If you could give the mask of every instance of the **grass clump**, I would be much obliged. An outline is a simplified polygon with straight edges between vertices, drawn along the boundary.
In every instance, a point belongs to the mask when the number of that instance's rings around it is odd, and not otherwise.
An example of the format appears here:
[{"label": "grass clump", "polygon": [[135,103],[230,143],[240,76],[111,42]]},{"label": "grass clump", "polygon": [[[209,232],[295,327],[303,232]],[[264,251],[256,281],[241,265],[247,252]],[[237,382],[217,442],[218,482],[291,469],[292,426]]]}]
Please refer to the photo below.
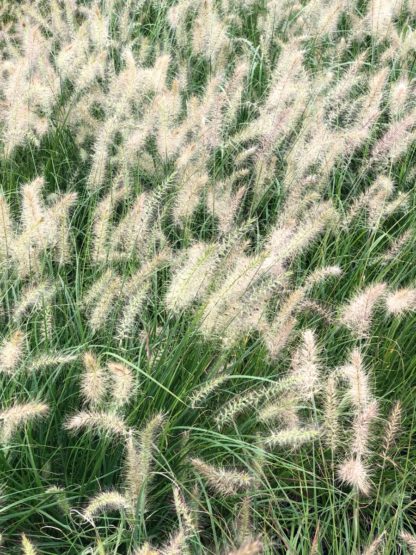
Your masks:
[{"label": "grass clump", "polygon": [[416,6],[412,0],[194,0],[24,0],[0,3],[0,136],[0,279],[1,283],[0,532],[5,553],[127,555],[302,553],[364,554],[416,552],[414,453],[415,322],[416,294],[414,259],[416,100],[414,70]]}]

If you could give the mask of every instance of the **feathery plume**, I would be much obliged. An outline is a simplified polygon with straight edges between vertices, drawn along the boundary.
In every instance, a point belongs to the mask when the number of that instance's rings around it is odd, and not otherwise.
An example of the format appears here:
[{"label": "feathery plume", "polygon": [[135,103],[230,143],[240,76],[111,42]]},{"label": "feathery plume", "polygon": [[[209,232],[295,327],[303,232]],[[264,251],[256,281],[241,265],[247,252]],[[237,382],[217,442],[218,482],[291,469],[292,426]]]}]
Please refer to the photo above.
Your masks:
[{"label": "feathery plume", "polygon": [[192,214],[199,204],[202,192],[206,186],[209,180],[209,176],[206,172],[201,170],[198,174],[194,168],[191,175],[188,175],[190,170],[186,171],[182,170],[182,174],[180,183],[177,192],[175,204],[173,210],[173,218],[176,225],[183,227],[184,223],[191,218]]},{"label": "feathery plume", "polygon": [[233,194],[231,179],[242,177],[248,173],[247,170],[239,171],[239,174],[232,176],[223,184],[215,184],[215,188],[211,188],[208,192],[207,199],[207,205],[208,209],[218,220],[219,229],[224,236],[232,230],[233,221],[237,213],[246,190],[245,187],[241,187]]},{"label": "feathery plume", "polygon": [[0,373],[11,375],[14,374],[24,354],[24,347],[26,340],[25,334],[19,330],[17,330],[7,339],[5,338],[2,343],[0,349]]},{"label": "feathery plume", "polygon": [[412,555],[416,555],[416,535],[410,533],[406,531],[402,530],[400,533],[400,539],[404,542],[406,546],[409,550]]},{"label": "feathery plume", "polygon": [[[255,303],[249,303],[249,296],[253,291],[255,283],[261,283],[261,279],[268,271],[262,269],[266,256],[262,253],[255,257],[248,257],[239,250],[231,254],[231,269],[227,264],[225,268],[227,272],[224,277],[208,297],[205,303],[200,326],[201,331],[205,337],[210,338],[214,335],[220,337],[225,341],[229,340],[231,342],[241,335],[241,326],[254,325],[253,315],[256,319],[256,313],[262,305],[256,297]],[[268,288],[263,290],[266,296],[270,296],[270,292]]]},{"label": "feathery plume", "polygon": [[355,415],[353,425],[353,435],[351,449],[351,455],[340,464],[338,468],[338,476],[341,481],[353,487],[359,492],[368,495],[370,491],[370,484],[368,468],[364,461],[364,457],[368,455],[369,432],[370,426],[377,415],[377,401],[372,400],[368,384],[368,378],[362,367],[362,363],[361,356],[358,350],[354,350],[351,356],[351,364],[342,369],[344,377],[349,380],[350,388],[350,397],[355,409]]},{"label": "feathery plume", "polygon": [[94,212],[92,233],[94,238],[92,257],[95,262],[105,261],[108,254],[111,229],[111,220],[115,210],[120,202],[125,199],[128,193],[128,189],[122,185],[117,185],[111,189],[107,195],[99,202]]},{"label": "feathery plume", "polygon": [[386,532],[384,530],[380,535],[376,537],[373,541],[368,547],[364,549],[362,555],[377,555],[378,553],[382,553],[383,546],[385,539]]},{"label": "feathery plume", "polygon": [[256,408],[261,401],[273,399],[283,392],[289,390],[297,384],[297,379],[293,376],[289,376],[269,385],[253,390],[249,391],[243,395],[239,395],[235,397],[225,405],[219,413],[215,417],[215,421],[218,427],[221,428],[226,424],[234,421],[237,416],[246,410]]},{"label": "feathery plume", "polygon": [[58,366],[72,363],[78,359],[78,355],[75,354],[73,355],[62,353],[53,353],[49,354],[44,354],[40,355],[33,359],[31,363],[29,364],[28,369],[31,372],[35,372],[44,368],[52,366]]},{"label": "feathery plume", "polygon": [[[42,35],[41,30],[38,25],[26,25],[19,28],[20,48],[12,47],[13,55],[9,62],[7,77],[2,76],[2,96],[4,103],[2,110],[2,137],[4,145],[3,153],[6,158],[10,157],[15,149],[27,143],[37,146],[49,127],[49,119],[59,87],[59,80],[48,56],[48,39]],[[27,16],[20,13],[19,17]],[[12,37],[14,43],[17,37]]]},{"label": "feathery plume", "polygon": [[392,21],[395,15],[397,15],[400,10],[401,2],[393,2],[389,0],[385,2],[378,0],[371,0],[369,4],[366,20],[366,23],[369,29],[368,29],[374,38],[381,40],[386,37],[387,34],[391,32],[392,25]]},{"label": "feathery plume", "polygon": [[125,469],[126,479],[126,495],[130,500],[132,505],[136,504],[146,485],[149,481],[154,443],[157,431],[162,425],[164,418],[163,414],[156,414],[139,433],[139,441],[137,445],[132,433],[130,432],[127,439]]},{"label": "feathery plume", "polygon": [[56,288],[54,285],[47,282],[43,282],[38,285],[30,285],[23,290],[21,297],[14,309],[13,318],[15,322],[20,322],[23,316],[27,313],[30,308],[36,309],[46,305],[51,301],[56,292]]},{"label": "feathery plume", "polygon": [[263,552],[263,545],[261,541],[257,540],[251,540],[242,545],[241,547],[236,550],[229,551],[227,555],[255,555],[259,554]]},{"label": "feathery plume", "polygon": [[364,192],[354,199],[350,206],[345,219],[346,230],[356,219],[361,210],[366,210],[368,217],[368,226],[372,229],[377,229],[387,205],[388,200],[394,192],[394,186],[392,180],[388,177],[384,175],[380,175]]},{"label": "feathery plume", "polygon": [[235,523],[235,527],[238,540],[242,543],[249,541],[252,537],[253,528],[251,520],[252,513],[252,509],[251,502],[249,495],[248,495],[243,498]]},{"label": "feathery plume", "polygon": [[318,348],[313,330],[305,330],[302,335],[302,342],[295,354],[290,375],[296,379],[299,394],[306,399],[312,398],[315,393],[319,383],[319,372],[320,368],[318,354]]},{"label": "feathery plume", "polygon": [[134,551],[133,555],[160,555],[159,551],[153,548],[147,542],[138,548]]},{"label": "feathery plume", "polygon": [[365,61],[366,53],[361,53],[352,61],[345,72],[341,77],[328,92],[326,99],[326,104],[329,110],[328,115],[331,123],[336,122],[337,118],[340,119],[342,113],[346,110],[347,106],[351,103],[350,96],[352,89],[358,85],[362,80],[361,70]]},{"label": "feathery plume", "polygon": [[114,304],[121,292],[121,278],[110,268],[95,282],[85,296],[84,300],[84,304],[90,311],[88,322],[93,332],[96,332],[104,326]]},{"label": "feathery plume", "polygon": [[152,194],[144,192],[138,195],[133,205],[111,234],[110,239],[110,253],[113,258],[122,257],[130,257],[135,254],[145,255],[149,240],[153,236],[151,231],[157,222],[157,217],[156,210],[165,191],[170,185],[169,178]]},{"label": "feathery plume", "polygon": [[386,286],[383,282],[379,284],[370,285],[360,292],[359,292],[351,299],[349,303],[342,308],[340,316],[340,323],[350,329],[353,334],[358,337],[365,337],[367,334],[371,325],[374,310],[385,294]]},{"label": "feathery plume", "polygon": [[194,458],[190,460],[192,465],[199,474],[204,477],[207,482],[212,489],[217,492],[224,495],[235,495],[240,491],[244,491],[250,488],[254,485],[254,478],[246,472],[234,469],[226,469],[208,464],[198,458]]},{"label": "feathery plume", "polygon": [[186,535],[183,530],[179,530],[176,534],[174,534],[167,544],[163,548],[162,546],[161,555],[181,555],[186,552]]},{"label": "feathery plume", "polygon": [[168,251],[164,250],[153,257],[150,261],[143,265],[137,273],[131,277],[125,285],[123,292],[127,301],[123,308],[117,327],[117,337],[122,340],[132,335],[134,331],[136,319],[149,296],[149,292],[152,286],[152,281],[158,268],[164,263],[168,263],[169,255]]},{"label": "feathery plume", "polygon": [[65,428],[70,431],[76,431],[85,429],[91,432],[100,433],[110,436],[117,436],[126,437],[128,433],[128,429],[123,419],[113,413],[101,411],[80,411],[66,421]]},{"label": "feathery plume", "polygon": [[84,510],[83,514],[86,519],[93,522],[95,517],[101,513],[109,511],[123,511],[130,513],[132,509],[130,504],[127,498],[118,492],[114,491],[104,492],[99,494],[92,499]]},{"label": "feathery plume", "polygon": [[90,288],[85,294],[83,298],[83,303],[85,307],[89,308],[96,301],[100,299],[107,289],[111,288],[111,283],[116,276],[115,272],[111,269],[108,269],[96,280]]},{"label": "feathery plume", "polygon": [[143,281],[140,287],[133,294],[129,296],[127,303],[123,308],[123,310],[117,326],[117,335],[120,341],[127,338],[132,335],[135,330],[136,321],[140,312],[148,297],[151,284],[150,279],[143,280]]},{"label": "feathery plume", "polygon": [[108,285],[108,288],[104,290],[102,295],[93,306],[89,318],[89,324],[93,332],[96,332],[103,327],[112,309],[114,301],[116,301],[120,294],[121,288],[121,277],[115,276]]},{"label": "feathery plume", "polygon": [[276,322],[269,326],[264,326],[262,329],[262,336],[271,359],[276,359],[281,352],[287,345],[293,332],[297,322],[296,318],[292,316],[288,316],[285,320]]},{"label": "feathery plume", "polygon": [[402,406],[400,401],[397,401],[392,408],[386,423],[383,436],[383,443],[382,456],[385,460],[387,458],[388,454],[391,449],[400,430],[401,423],[402,417]]},{"label": "feathery plume", "polygon": [[351,456],[338,466],[338,476],[341,482],[345,483],[352,487],[356,488],[356,490],[367,496],[370,491],[370,484],[368,470],[359,456]]},{"label": "feathery plume", "polygon": [[353,439],[351,447],[351,451],[359,456],[363,456],[368,454],[368,446],[370,435],[370,427],[377,415],[378,407],[377,401],[373,400],[367,405],[362,408],[356,415],[353,424]]},{"label": "feathery plume", "polygon": [[1,411],[0,414],[0,420],[1,424],[0,429],[0,434],[1,442],[5,443],[9,442],[13,435],[20,428],[30,421],[43,417],[47,414],[49,409],[46,404],[37,402],[30,402],[21,404],[17,403],[10,407]]},{"label": "feathery plume", "polygon": [[297,448],[316,439],[320,436],[320,430],[318,429],[294,427],[294,428],[283,429],[272,433],[267,437],[265,439],[265,445],[271,447],[278,446],[282,447],[289,446],[295,448]]},{"label": "feathery plume", "polygon": [[388,250],[381,257],[381,262],[385,265],[390,262],[397,259],[398,255],[399,255],[401,250],[409,243],[412,238],[412,233],[410,229],[409,229],[397,237],[391,244]]},{"label": "feathery plume", "polygon": [[188,250],[186,261],[180,270],[174,274],[171,284],[166,295],[165,303],[168,309],[177,312],[186,308],[193,302],[202,298],[207,289],[216,267],[218,260],[216,249],[216,245],[197,243]]},{"label": "feathery plume", "polygon": [[100,364],[95,355],[90,352],[86,352],[83,359],[84,365],[84,371],[81,376],[81,394],[84,400],[84,402],[94,408],[102,402],[106,393],[107,387],[107,377],[100,365]]},{"label": "feathery plume", "polygon": [[[296,323],[296,319],[294,314],[302,304],[306,296],[315,285],[330,277],[338,277],[342,272],[338,266],[329,266],[327,267],[319,268],[310,274],[305,281],[304,285],[295,289],[287,297],[282,303],[274,319],[271,324],[262,329],[262,334],[271,357],[275,358],[286,345],[293,330]],[[288,240],[283,233],[276,245],[275,241],[276,237],[270,239],[275,243],[272,248],[278,250],[280,241]]]},{"label": "feathery plume", "polygon": [[324,440],[325,443],[331,450],[334,453],[339,442],[339,423],[338,419],[339,413],[339,401],[337,393],[337,378],[333,372],[327,379],[323,390],[324,400],[324,414],[323,418]]},{"label": "feathery plume", "polygon": [[354,349],[350,356],[350,363],[342,367],[340,372],[342,377],[347,380],[349,387],[349,395],[351,402],[358,412],[368,405],[372,397],[370,389],[369,380],[368,376],[364,369],[361,353],[358,349]]},{"label": "feathery plume", "polygon": [[25,534],[22,534],[22,551],[24,555],[37,555],[37,551],[34,546],[32,542],[29,540]]},{"label": "feathery plume", "polygon": [[110,149],[114,134],[117,129],[117,117],[109,117],[102,125],[97,135],[92,158],[92,164],[88,180],[88,187],[94,191],[98,190],[102,185],[105,178],[107,166],[109,150]]},{"label": "feathery plume", "polygon": [[180,522],[181,528],[185,534],[186,538],[196,533],[196,529],[193,520],[191,512],[184,499],[178,487],[175,486],[173,490],[174,498],[174,502],[177,515]]},{"label": "feathery plume", "polygon": [[407,77],[402,77],[392,85],[390,92],[389,104],[389,108],[391,113],[393,117],[398,118],[403,114],[410,90],[409,83]]},{"label": "feathery plume", "polygon": [[416,310],[416,288],[401,288],[395,291],[387,293],[386,300],[386,306],[388,314],[395,316],[399,316],[407,312]]},{"label": "feathery plume", "polygon": [[9,205],[3,193],[0,191],[0,260],[2,261],[10,257],[12,253],[11,246],[14,240],[13,222],[12,219]]},{"label": "feathery plume", "polygon": [[71,257],[70,228],[70,222],[69,213],[71,208],[75,205],[77,198],[77,193],[69,193],[64,195],[49,209],[50,219],[56,222],[56,236],[54,240],[56,251],[56,259],[59,264],[66,264],[70,261]]},{"label": "feathery plume", "polygon": [[259,420],[266,423],[272,421],[276,421],[284,425],[285,428],[297,428],[299,425],[299,399],[296,394],[288,391],[288,392],[269,403],[265,404],[259,411]]},{"label": "feathery plume", "polygon": [[380,107],[384,94],[385,85],[389,72],[389,67],[381,67],[370,79],[368,92],[363,98],[362,106],[351,131],[348,135],[347,142],[353,148],[358,148],[368,137],[373,126],[379,118],[381,112]]},{"label": "feathery plume", "polygon": [[216,63],[220,64],[222,61],[221,57],[225,55],[225,52],[229,44],[229,40],[227,36],[226,28],[213,7],[213,2],[207,2],[199,6],[198,13],[193,26],[192,47],[194,52],[203,56],[214,64]]},{"label": "feathery plume", "polygon": [[202,385],[191,394],[188,399],[191,408],[197,408],[206,401],[206,399],[226,381],[231,377],[225,373],[216,376]]},{"label": "feathery plume", "polygon": [[[370,439],[377,412],[369,375],[357,348],[343,367],[324,377],[317,334],[302,330],[304,308],[313,307],[321,317],[326,312],[310,297],[314,286],[340,273],[339,267],[319,268],[297,286],[303,255],[326,230],[338,237],[339,212],[330,201],[333,186],[342,188],[341,213],[345,188],[351,185],[344,226],[347,233],[355,232],[354,219],[371,231],[366,238],[376,247],[386,236],[389,216],[409,205],[410,195],[396,190],[390,175],[407,173],[396,165],[409,151],[416,137],[415,92],[409,65],[416,43],[412,19],[416,14],[416,0],[369,0],[357,9],[350,0],[263,0],[228,0],[178,0],[174,3],[139,0],[66,0],[6,2],[0,2],[0,40],[4,51],[0,61],[0,125],[4,159],[16,155],[4,168],[17,166],[29,156],[42,164],[41,141],[50,130],[67,129],[82,165],[77,182],[87,168],[88,207],[98,199],[89,222],[87,210],[77,211],[77,223],[87,228],[71,236],[71,209],[78,201],[74,193],[48,195],[43,177],[21,185],[17,196],[14,176],[5,180],[5,194],[0,193],[0,259],[5,283],[15,278],[25,283],[12,315],[16,329],[34,331],[33,343],[57,344],[56,324],[66,316],[53,301],[58,285],[39,281],[70,260],[74,240],[97,268],[92,284],[79,287],[90,330],[96,335],[115,326],[116,339],[132,347],[139,328],[145,326],[148,314],[154,315],[161,295],[172,322],[184,311],[193,312],[204,341],[219,341],[227,351],[247,340],[254,350],[262,340],[271,360],[282,354],[299,328],[302,335],[287,373],[270,380],[261,371],[248,390],[232,397],[211,415],[217,426],[238,425],[237,418],[248,411],[271,428],[261,439],[267,446],[297,447],[322,436],[332,463],[337,446],[350,431],[347,453],[338,470],[339,479],[363,494],[370,492]],[[121,492],[105,492],[91,500],[85,515],[91,520],[103,510],[142,511],[156,447],[156,434],[164,418],[157,414],[140,432],[129,428],[123,411],[136,394],[136,377],[130,367],[112,360],[103,369],[92,353],[86,353],[80,382],[83,410],[69,417],[65,428],[115,436],[125,445],[125,483]],[[416,294],[411,285],[394,290],[382,283],[363,287],[342,306],[337,320],[359,340],[368,337],[377,306],[385,305],[387,314],[398,317],[416,308]],[[20,367],[35,371],[74,361],[76,355],[44,352],[21,364],[26,338],[19,331],[0,346],[0,369],[6,382]],[[255,478],[248,472],[218,467],[193,458],[193,468],[214,492],[245,495],[247,512]],[[201,546],[199,541],[187,543],[196,526],[180,492],[175,488],[173,493],[180,526],[158,551],[145,544],[136,553],[184,554]],[[8,440],[23,423],[46,413],[46,406],[35,402],[0,411],[0,435]],[[233,379],[225,373],[209,375],[187,397],[191,409],[200,407]],[[401,421],[399,403],[392,410],[385,428],[382,457],[387,458]],[[251,533],[238,537],[231,555],[250,555],[264,549]],[[410,240],[410,230],[394,241],[388,253],[374,259],[374,264],[389,263]],[[352,413],[341,418],[343,382]],[[58,272],[66,298],[71,272]],[[362,178],[377,177],[361,194],[355,194]],[[6,287],[5,305],[8,310],[16,288]],[[368,554],[381,549],[380,536],[364,551]],[[368,40],[377,46],[371,57],[364,51]],[[42,314],[27,326],[25,320],[41,308]],[[155,16],[158,21],[155,34],[147,31]],[[159,271],[161,262],[169,269],[170,278]],[[149,360],[154,347],[146,344]],[[357,180],[348,179],[358,167]],[[98,539],[100,552],[108,548]],[[393,271],[400,261],[384,268]],[[202,539],[208,550],[211,537]],[[316,256],[306,257],[313,266]]]},{"label": "feathery plume", "polygon": [[41,193],[45,183],[43,178],[39,177],[22,187],[22,199],[21,220],[23,231],[16,242],[17,260],[19,267],[19,274],[23,277],[32,271],[37,269],[39,265],[39,255],[41,250],[45,249],[48,243],[48,229],[44,225],[46,213],[46,209],[41,197]]},{"label": "feathery plume", "polygon": [[115,362],[110,362],[107,366],[109,371],[112,383],[112,388],[111,390],[113,403],[117,409],[127,404],[134,393],[135,388],[134,377],[130,368],[121,363]]},{"label": "feathery plume", "polygon": [[372,150],[369,164],[391,164],[396,162],[407,150],[414,141],[416,137],[415,131],[416,123],[416,110],[412,110],[414,111],[397,121],[393,121],[382,137],[377,141]]}]

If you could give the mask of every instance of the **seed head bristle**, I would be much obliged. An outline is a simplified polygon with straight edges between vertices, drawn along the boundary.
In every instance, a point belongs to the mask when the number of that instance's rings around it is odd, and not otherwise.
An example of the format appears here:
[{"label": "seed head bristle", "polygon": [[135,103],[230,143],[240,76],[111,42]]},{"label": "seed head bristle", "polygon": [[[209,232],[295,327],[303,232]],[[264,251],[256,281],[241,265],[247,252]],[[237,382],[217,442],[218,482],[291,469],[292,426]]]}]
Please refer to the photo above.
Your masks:
[{"label": "seed head bristle", "polygon": [[15,373],[24,354],[24,347],[26,340],[26,335],[21,331],[17,329],[10,337],[3,340],[0,350],[0,372],[6,374],[11,375]]},{"label": "seed head bristle", "polygon": [[68,419],[65,425],[65,428],[70,431],[76,431],[84,429],[91,432],[112,436],[126,437],[128,433],[128,428],[123,419],[114,413],[102,411],[80,411]]},{"label": "seed head bristle", "polygon": [[85,518],[88,520],[93,521],[96,516],[103,512],[112,511],[122,511],[131,512],[131,506],[127,498],[118,492],[114,491],[104,492],[99,494],[89,501],[89,502],[83,513]]},{"label": "seed head bristle", "polygon": [[193,458],[190,461],[195,470],[203,476],[211,488],[218,493],[225,495],[233,495],[241,491],[245,491],[254,485],[254,478],[246,472],[234,469],[227,469],[220,467],[216,467],[205,462],[198,458]]},{"label": "seed head bristle", "polygon": [[92,408],[99,406],[103,400],[107,390],[107,377],[98,360],[94,354],[90,352],[86,352],[84,355],[84,370],[81,379],[81,393],[85,403],[89,405]]},{"label": "seed head bristle", "polygon": [[27,537],[25,534],[22,534],[22,550],[24,555],[37,555],[37,553],[38,553],[33,544]]},{"label": "seed head bristle", "polygon": [[0,416],[1,425],[0,434],[2,443],[8,443],[16,431],[27,423],[38,418],[44,417],[48,413],[49,409],[46,404],[33,401],[26,403],[17,403],[10,407],[1,411]]}]

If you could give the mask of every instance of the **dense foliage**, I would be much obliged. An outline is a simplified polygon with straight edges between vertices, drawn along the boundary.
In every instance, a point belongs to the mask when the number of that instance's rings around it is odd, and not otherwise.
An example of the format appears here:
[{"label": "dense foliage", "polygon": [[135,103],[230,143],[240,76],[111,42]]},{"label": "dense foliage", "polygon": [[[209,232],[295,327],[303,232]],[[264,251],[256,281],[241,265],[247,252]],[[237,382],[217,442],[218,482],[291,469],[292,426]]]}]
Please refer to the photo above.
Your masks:
[{"label": "dense foliage", "polygon": [[0,161],[1,399],[0,422],[0,529],[4,553],[45,554],[317,554],[416,554],[414,397],[416,384],[415,191],[416,90],[415,86],[416,4],[414,0],[136,0],[6,0],[0,3]]}]

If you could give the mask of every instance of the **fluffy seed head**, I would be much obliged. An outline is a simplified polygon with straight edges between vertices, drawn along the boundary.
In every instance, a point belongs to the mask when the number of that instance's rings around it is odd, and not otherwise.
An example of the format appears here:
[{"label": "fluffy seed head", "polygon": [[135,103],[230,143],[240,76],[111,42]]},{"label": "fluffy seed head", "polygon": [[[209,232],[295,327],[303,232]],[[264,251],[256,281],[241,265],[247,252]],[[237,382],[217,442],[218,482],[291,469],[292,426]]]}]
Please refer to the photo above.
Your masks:
[{"label": "fluffy seed head", "polygon": [[190,395],[189,399],[189,403],[192,408],[197,408],[219,387],[226,381],[229,379],[229,376],[225,374],[221,374],[211,379],[201,386]]},{"label": "fluffy seed head", "polygon": [[126,437],[128,433],[128,429],[124,421],[117,415],[109,412],[99,411],[80,411],[66,421],[65,427],[67,430],[74,431],[85,429],[90,432],[101,433],[111,436],[117,436]]},{"label": "fluffy seed head", "polygon": [[311,429],[305,428],[296,427],[292,428],[284,429],[273,433],[265,439],[265,444],[270,447],[278,446],[283,447],[290,447],[297,448],[316,439],[320,436],[320,430],[316,429]]},{"label": "fluffy seed head", "polygon": [[401,539],[406,545],[412,555],[416,555],[416,535],[410,533],[403,530],[400,533],[400,537]]},{"label": "fluffy seed head", "polygon": [[324,418],[323,422],[324,434],[324,440],[327,445],[334,453],[339,442],[339,401],[337,391],[337,382],[335,374],[328,375],[324,389]]},{"label": "fluffy seed head", "polygon": [[160,553],[158,550],[154,549],[147,543],[144,544],[144,545],[134,551],[134,555],[160,555]]},{"label": "fluffy seed head", "polygon": [[215,417],[215,421],[219,428],[221,428],[226,424],[234,421],[237,416],[247,410],[256,408],[262,401],[267,401],[275,398],[281,393],[289,390],[297,384],[297,378],[293,376],[289,376],[272,384],[257,389],[251,390],[244,394],[236,396],[223,407]]},{"label": "fluffy seed head", "polygon": [[44,417],[49,410],[47,405],[43,403],[33,402],[29,402],[24,404],[16,404],[11,407],[0,412],[1,431],[0,432],[2,444],[9,442],[15,432],[27,423],[38,418]]},{"label": "fluffy seed head", "polygon": [[102,512],[113,511],[122,511],[131,512],[131,506],[125,496],[115,491],[114,491],[100,493],[90,501],[83,513],[85,518],[90,521],[94,521],[94,518]]},{"label": "fluffy seed head", "polygon": [[5,339],[2,344],[0,350],[0,373],[13,374],[16,370],[22,358],[24,351],[24,346],[26,339],[25,334],[19,330],[18,330],[12,334],[9,339]]},{"label": "fluffy seed head", "polygon": [[263,553],[263,545],[261,541],[257,540],[252,540],[245,543],[239,548],[236,550],[229,551],[227,555],[255,555]]},{"label": "fluffy seed head", "polygon": [[341,481],[352,487],[357,489],[361,494],[368,495],[370,491],[370,483],[367,469],[363,463],[362,458],[352,456],[344,461],[338,468],[338,476]]},{"label": "fluffy seed head", "polygon": [[341,375],[347,380],[349,387],[349,397],[354,407],[359,411],[368,405],[372,397],[370,389],[369,380],[368,376],[364,369],[361,353],[358,349],[354,349],[350,356],[350,363],[341,368]]},{"label": "fluffy seed head", "polygon": [[125,475],[126,487],[126,494],[132,504],[136,505],[139,496],[143,494],[145,486],[149,482],[153,452],[155,447],[154,444],[156,435],[164,420],[164,415],[158,414],[151,419],[139,433],[139,440],[137,443],[131,431],[128,436],[126,446]]},{"label": "fluffy seed head", "polygon": [[22,550],[24,555],[37,555],[37,551],[34,546],[32,542],[29,540],[25,534],[22,534]]},{"label": "fluffy seed head", "polygon": [[379,284],[370,285],[361,292],[357,293],[347,305],[342,309],[340,317],[340,322],[351,330],[352,333],[358,337],[365,337],[367,334],[371,325],[373,312],[377,304],[382,298],[385,292],[386,286],[383,282]]},{"label": "fluffy seed head", "polygon": [[42,282],[37,285],[30,285],[24,289],[19,300],[14,309],[13,318],[15,322],[20,322],[30,309],[39,309],[49,304],[56,293],[56,288],[54,285],[47,282]]},{"label": "fluffy seed head", "polygon": [[191,512],[184,499],[178,487],[174,487],[173,493],[174,495],[174,502],[177,515],[181,525],[181,527],[187,537],[194,535],[196,531],[195,525],[193,520]]},{"label": "fluffy seed head", "polygon": [[176,534],[172,535],[171,539],[167,543],[167,544],[162,547],[161,555],[181,555],[187,551],[186,548],[187,538],[185,533],[183,530],[179,530]]},{"label": "fluffy seed head", "polygon": [[383,458],[386,458],[394,443],[400,431],[402,416],[402,406],[400,401],[397,401],[394,405],[390,413],[385,426],[383,437],[383,449],[382,454]]},{"label": "fluffy seed head", "polygon": [[375,539],[363,552],[363,555],[377,555],[378,553],[382,553],[383,545],[385,540],[385,536],[386,532],[384,531],[377,537]]},{"label": "fluffy seed head", "polygon": [[125,405],[130,399],[134,392],[135,386],[134,377],[130,368],[122,363],[114,362],[110,362],[107,366],[110,373],[112,384],[111,392],[112,394],[112,398],[116,408],[119,408]]},{"label": "fluffy seed head", "polygon": [[416,288],[402,288],[387,294],[386,301],[386,307],[388,313],[394,316],[399,316],[407,312],[412,311],[416,309]]},{"label": "fluffy seed head", "polygon": [[169,310],[177,312],[189,306],[196,300],[201,299],[206,291],[213,273],[217,264],[217,258],[215,246],[201,243],[197,243],[188,250],[186,261],[180,269],[174,275],[166,296],[166,304]]},{"label": "fluffy seed head", "polygon": [[367,455],[369,450],[368,446],[370,438],[370,427],[377,416],[378,412],[378,408],[377,401],[372,400],[356,414],[353,425],[353,440],[351,449],[353,453],[359,456]]},{"label": "fluffy seed head", "polygon": [[299,425],[299,398],[293,392],[287,392],[271,402],[264,405],[259,411],[259,418],[261,422],[277,422],[287,428],[297,428]]},{"label": "fluffy seed head", "polygon": [[253,486],[255,480],[248,473],[234,469],[226,469],[208,464],[198,458],[194,458],[189,461],[198,473],[202,475],[213,490],[224,495],[231,495],[235,494],[239,491],[243,491]]},{"label": "fluffy seed head", "polygon": [[58,366],[66,364],[70,364],[78,359],[78,355],[75,354],[73,355],[62,353],[53,353],[49,354],[44,354],[40,355],[33,359],[29,366],[29,371],[34,372],[52,366]]},{"label": "fluffy seed head", "polygon": [[89,405],[93,408],[97,406],[102,402],[107,390],[107,381],[106,376],[97,359],[91,352],[86,352],[84,356],[84,371],[81,377],[81,393],[85,403]]},{"label": "fluffy seed head", "polygon": [[394,117],[398,117],[402,114],[410,92],[409,82],[407,78],[403,77],[397,81],[392,86],[390,93],[390,101],[389,103],[391,112]]},{"label": "fluffy seed head", "polygon": [[319,381],[319,370],[320,370],[318,354],[318,350],[314,333],[312,330],[305,330],[302,335],[302,341],[301,345],[296,352],[293,359],[291,374],[295,377],[300,389],[299,393],[306,399],[311,398],[316,391]]}]

